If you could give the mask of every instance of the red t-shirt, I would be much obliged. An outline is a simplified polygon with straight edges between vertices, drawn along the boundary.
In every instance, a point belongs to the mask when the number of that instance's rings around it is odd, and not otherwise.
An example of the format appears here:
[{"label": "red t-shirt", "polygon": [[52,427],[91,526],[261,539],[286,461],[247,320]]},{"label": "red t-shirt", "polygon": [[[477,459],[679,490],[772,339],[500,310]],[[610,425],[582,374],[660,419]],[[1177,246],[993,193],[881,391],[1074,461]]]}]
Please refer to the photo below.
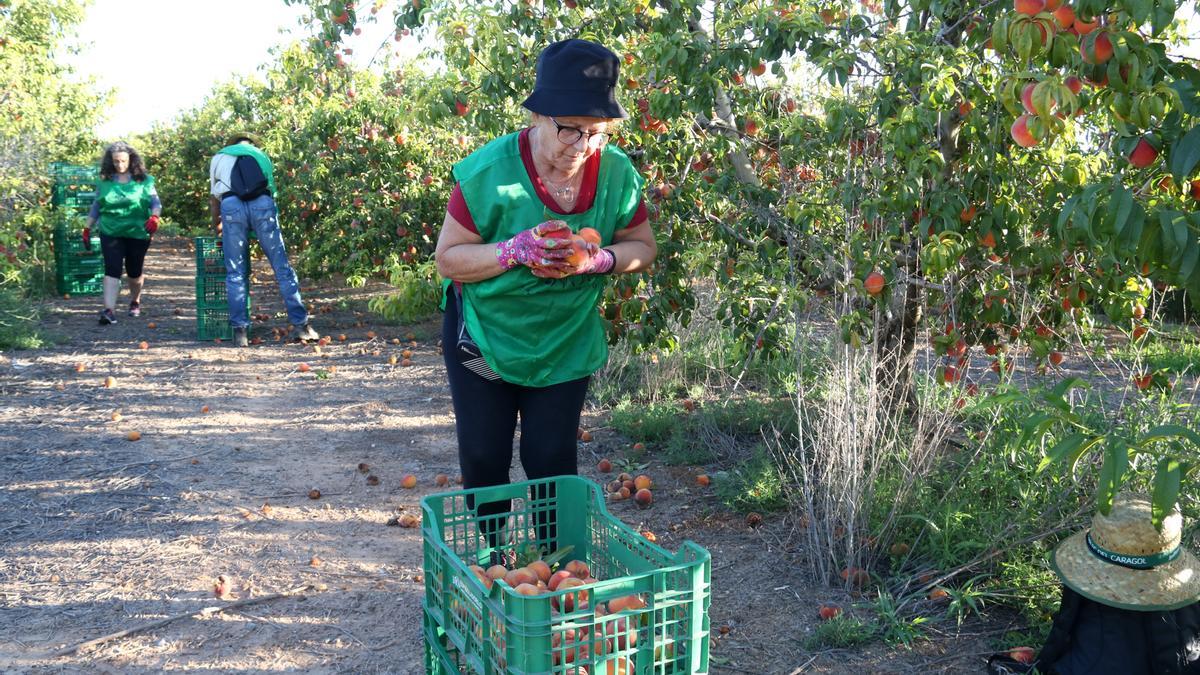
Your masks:
[{"label": "red t-shirt", "polygon": [[[528,136],[530,129],[526,128],[519,133],[519,148],[523,163],[539,198],[547,208],[556,213],[563,213],[548,191],[537,173],[533,160]],[[596,193],[601,152],[594,152],[586,161],[579,197],[574,208],[570,213],[584,213],[592,207]],[[478,233],[477,227],[474,222],[461,191],[460,186],[456,183],[453,189],[446,211],[458,222],[471,232]],[[626,229],[637,226],[648,220],[648,213],[642,199],[630,222],[626,225]]]}]

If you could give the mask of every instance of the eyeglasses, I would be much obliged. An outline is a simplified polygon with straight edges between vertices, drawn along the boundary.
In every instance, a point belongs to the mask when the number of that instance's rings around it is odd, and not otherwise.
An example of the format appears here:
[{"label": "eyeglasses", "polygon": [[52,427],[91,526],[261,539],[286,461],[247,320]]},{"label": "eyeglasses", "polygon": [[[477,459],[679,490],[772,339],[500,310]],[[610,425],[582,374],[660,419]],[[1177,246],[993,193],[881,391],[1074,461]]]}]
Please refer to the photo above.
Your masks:
[{"label": "eyeglasses", "polygon": [[557,137],[559,141],[565,145],[575,145],[581,138],[585,138],[585,145],[593,148],[597,148],[601,147],[608,142],[612,134],[605,132],[585,132],[575,127],[562,125],[557,122],[554,118],[547,116],[557,129]]}]

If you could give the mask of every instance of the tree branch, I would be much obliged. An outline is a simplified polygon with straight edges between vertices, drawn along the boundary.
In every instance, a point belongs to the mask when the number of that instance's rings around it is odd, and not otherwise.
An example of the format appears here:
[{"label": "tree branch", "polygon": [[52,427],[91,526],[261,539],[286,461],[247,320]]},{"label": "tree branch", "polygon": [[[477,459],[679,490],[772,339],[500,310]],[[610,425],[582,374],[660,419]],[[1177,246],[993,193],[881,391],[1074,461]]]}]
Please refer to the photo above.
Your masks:
[{"label": "tree branch", "polygon": [[[733,149],[728,155],[736,176],[740,182],[758,187],[761,183],[750,162],[744,146],[744,140],[737,132],[737,125],[732,113],[731,105],[727,92],[721,86],[714,86],[715,109],[716,117],[722,124],[718,127],[722,135],[731,141]],[[713,45],[707,33],[695,19],[688,19],[688,26],[696,42],[704,48],[709,48]],[[660,0],[659,3],[665,10],[670,11],[670,3]]]}]

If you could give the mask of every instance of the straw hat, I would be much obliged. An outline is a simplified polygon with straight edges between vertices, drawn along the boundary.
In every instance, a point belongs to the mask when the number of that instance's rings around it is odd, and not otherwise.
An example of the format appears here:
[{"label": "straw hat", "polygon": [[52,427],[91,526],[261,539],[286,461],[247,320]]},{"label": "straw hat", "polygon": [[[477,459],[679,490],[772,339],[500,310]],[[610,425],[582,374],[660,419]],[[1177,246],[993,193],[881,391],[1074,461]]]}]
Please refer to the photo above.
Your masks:
[{"label": "straw hat", "polygon": [[1200,568],[1195,557],[1181,545],[1182,517],[1176,507],[1164,520],[1161,533],[1151,523],[1151,503],[1145,495],[1123,494],[1116,495],[1109,515],[1095,514],[1090,529],[1071,536],[1056,547],[1051,563],[1063,583],[1085,597],[1109,606],[1138,611],[1163,611],[1176,609],[1200,601]]},{"label": "straw hat", "polygon": [[244,140],[248,141],[255,146],[261,146],[261,142],[257,135],[251,132],[244,130],[240,130],[229,136],[226,142],[227,146],[235,145]]}]

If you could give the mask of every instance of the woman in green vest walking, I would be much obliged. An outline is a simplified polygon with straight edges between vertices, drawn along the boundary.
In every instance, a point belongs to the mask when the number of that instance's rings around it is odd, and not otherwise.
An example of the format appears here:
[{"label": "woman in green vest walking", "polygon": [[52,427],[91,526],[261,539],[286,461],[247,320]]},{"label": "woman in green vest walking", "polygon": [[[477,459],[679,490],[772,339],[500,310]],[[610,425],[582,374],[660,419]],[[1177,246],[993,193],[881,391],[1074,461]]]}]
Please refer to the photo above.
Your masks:
[{"label": "woman in green vest walking", "polygon": [[[522,104],[531,114],[531,126],[491,141],[454,166],[455,185],[435,251],[438,271],[448,281],[444,301],[443,350],[456,417],[456,429],[464,488],[508,483],[516,423],[520,419],[520,458],[529,479],[577,473],[576,434],[590,376],[607,361],[607,345],[597,308],[609,274],[639,272],[654,262],[657,244],[642,201],[643,180],[623,151],[607,143],[617,120],[628,116],[613,97],[620,63],[615,53],[594,42],[574,39],[550,44],[538,58],[534,92]],[[503,512],[509,505],[498,503],[479,505],[480,514]],[[592,239],[585,243],[570,236],[582,231]]]},{"label": "woman in green vest walking", "polygon": [[103,284],[104,309],[100,312],[99,323],[103,325],[117,323],[115,310],[123,268],[128,277],[130,297],[129,316],[140,316],[140,301],[144,283],[144,261],[153,235],[159,225],[161,204],[155,188],[154,178],[147,174],[140,154],[125,142],[116,142],[106,148],[102,159],[96,197],[92,205],[83,235],[85,243],[90,242],[90,229],[98,224],[105,269]]}]

